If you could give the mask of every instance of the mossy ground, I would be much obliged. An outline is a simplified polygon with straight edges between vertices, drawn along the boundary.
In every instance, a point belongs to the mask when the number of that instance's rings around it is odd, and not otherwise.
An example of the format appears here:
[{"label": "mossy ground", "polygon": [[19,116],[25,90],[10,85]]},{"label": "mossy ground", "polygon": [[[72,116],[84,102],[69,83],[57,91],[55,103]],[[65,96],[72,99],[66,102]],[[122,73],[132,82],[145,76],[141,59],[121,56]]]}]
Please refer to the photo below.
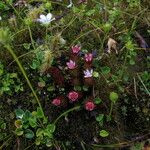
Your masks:
[{"label": "mossy ground", "polygon": [[[14,8],[7,4],[8,9],[2,11],[2,17],[5,19],[0,22],[2,28],[5,27],[9,28],[13,37],[12,48],[18,57],[24,68],[39,98],[44,111],[50,122],[53,121],[62,113],[73,107],[75,104],[69,104],[67,108],[56,108],[50,103],[58,91],[49,91],[48,88],[53,83],[46,73],[42,76],[39,72],[39,68],[33,69],[31,66],[35,57],[36,51],[42,44],[44,51],[46,46],[53,51],[55,59],[63,66],[68,57],[68,52],[72,45],[80,43],[84,51],[95,51],[96,49],[97,54],[95,63],[95,67],[100,75],[94,84],[95,92],[103,101],[102,105],[91,112],[87,112],[82,105],[80,110],[74,111],[63,117],[58,121],[56,131],[54,135],[56,143],[63,149],[71,150],[73,149],[77,150],[106,149],[112,149],[116,150],[125,147],[132,150],[133,146],[137,141],[141,143],[149,139],[149,121],[150,117],[149,108],[150,104],[149,99],[150,79],[149,74],[150,64],[149,45],[150,47],[149,36],[149,2],[145,1],[136,4],[120,1],[99,1],[96,0],[80,5],[75,1],[75,7],[70,9],[66,7],[67,3],[52,1],[52,9],[46,9],[45,12],[51,11],[58,19],[47,28],[33,21],[30,25],[25,23],[26,18],[32,19],[27,15],[33,9],[25,8]],[[1,45],[0,57],[0,61],[4,66],[6,73],[17,73],[20,80],[24,88],[24,92],[14,92],[14,87],[10,87],[13,93],[10,96],[7,92],[0,96],[0,119],[6,123],[6,129],[0,129],[0,143],[2,148],[10,150],[41,149],[56,149],[56,144],[54,148],[48,148],[45,146],[34,146],[34,140],[28,140],[23,137],[17,137],[14,133],[15,127],[14,123],[15,119],[15,109],[20,108],[32,111],[36,109],[37,104],[35,99],[16,63],[7,50],[6,51],[5,45]],[[119,100],[113,108],[112,117],[112,121],[107,122],[106,119],[104,126],[110,133],[109,137],[103,138],[99,136],[100,127],[95,118],[100,113],[109,114],[110,108],[110,102],[108,94],[112,91],[117,91],[119,96]],[[118,55],[113,50],[110,55],[107,52],[107,43],[109,36],[117,41]],[[140,39],[135,36],[136,30],[143,38],[149,47],[145,48],[141,47]],[[59,33],[68,42],[62,47],[58,41],[58,35]],[[46,82],[46,86],[42,90],[38,86],[38,82],[42,79]],[[44,2],[30,3],[32,7],[46,6]],[[108,73],[104,73],[102,68],[107,66],[111,71]],[[129,144],[117,146],[112,144],[117,143],[121,143],[125,141]],[[101,145],[102,148],[97,148],[93,144]],[[132,45],[126,46],[130,41],[132,41]],[[29,48],[25,48],[24,44],[28,44]],[[45,11],[39,11],[37,16]],[[92,94],[86,92],[86,96]],[[108,145],[108,147],[103,148],[104,145]],[[11,15],[15,15],[15,20]],[[111,26],[109,30],[107,25]],[[134,64],[128,63],[134,61]],[[0,86],[2,86],[1,81]]]}]

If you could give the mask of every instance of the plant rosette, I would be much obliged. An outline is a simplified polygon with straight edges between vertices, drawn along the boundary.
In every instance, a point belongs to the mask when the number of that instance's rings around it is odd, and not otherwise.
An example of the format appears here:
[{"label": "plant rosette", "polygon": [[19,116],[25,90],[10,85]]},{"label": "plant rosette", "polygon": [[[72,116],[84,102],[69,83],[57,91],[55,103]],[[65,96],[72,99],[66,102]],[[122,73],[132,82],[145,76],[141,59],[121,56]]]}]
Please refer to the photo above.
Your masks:
[{"label": "plant rosette", "polygon": [[79,72],[80,74],[79,68],[75,62],[70,62],[70,65],[69,62],[67,62],[67,68],[68,72],[71,76],[71,77],[75,78],[73,77],[79,77]]},{"label": "plant rosette", "polygon": [[93,69],[87,69],[83,71],[84,73],[84,84],[90,86],[92,86],[94,83],[93,73]]},{"label": "plant rosette", "polygon": [[86,63],[92,63],[93,59],[93,54],[91,53],[87,53],[89,54],[85,54],[84,59]]},{"label": "plant rosette", "polygon": [[81,49],[81,46],[77,45],[73,46],[71,48],[71,54],[74,54],[72,55],[77,56],[79,53]]},{"label": "plant rosette", "polygon": [[88,69],[92,68],[93,56],[93,54],[92,53],[88,53],[84,55],[84,69]]}]

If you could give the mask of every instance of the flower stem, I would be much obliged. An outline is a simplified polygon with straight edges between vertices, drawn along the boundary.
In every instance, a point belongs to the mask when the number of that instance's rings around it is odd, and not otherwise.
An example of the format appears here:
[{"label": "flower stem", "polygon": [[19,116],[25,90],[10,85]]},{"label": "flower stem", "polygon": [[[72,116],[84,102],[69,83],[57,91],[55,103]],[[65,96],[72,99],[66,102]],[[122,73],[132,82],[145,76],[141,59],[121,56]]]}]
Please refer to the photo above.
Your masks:
[{"label": "flower stem", "polygon": [[23,75],[26,80],[26,81],[32,92],[38,104],[43,115],[44,118],[44,113],[39,99],[34,89],[33,88],[33,87],[27,75],[27,74],[24,69],[21,63],[12,49],[10,45],[5,45],[5,46],[16,62],[19,67],[19,68]]},{"label": "flower stem", "polygon": [[28,29],[31,41],[34,51],[35,49],[35,47],[33,38],[30,26],[28,24]]},{"label": "flower stem", "polygon": [[54,122],[54,124],[56,124],[60,118],[64,116],[70,112],[75,111],[73,110],[77,110],[81,107],[79,106],[75,106],[77,107],[74,107],[68,110],[63,113],[57,118],[56,119]]},{"label": "flower stem", "polygon": [[111,102],[110,113],[109,111],[109,116],[110,118],[112,113],[113,107],[113,102]]}]

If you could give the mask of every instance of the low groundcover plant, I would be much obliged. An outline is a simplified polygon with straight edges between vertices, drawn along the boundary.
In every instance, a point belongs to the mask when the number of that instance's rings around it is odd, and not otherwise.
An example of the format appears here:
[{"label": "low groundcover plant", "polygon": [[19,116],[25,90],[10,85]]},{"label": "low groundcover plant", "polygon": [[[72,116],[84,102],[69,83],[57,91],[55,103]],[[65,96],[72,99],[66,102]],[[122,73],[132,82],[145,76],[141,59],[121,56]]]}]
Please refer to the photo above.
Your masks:
[{"label": "low groundcover plant", "polygon": [[90,150],[107,149],[122,150],[126,149],[133,150],[145,150],[149,149],[149,125],[150,115],[149,111],[150,81],[149,71],[150,65],[149,48],[150,42],[149,38],[150,32],[149,28],[150,24],[149,11],[150,2],[147,0],[113,0],[109,1],[105,0],[44,0],[1,0],[0,3],[0,109],[0,150],[27,150],[31,149],[35,150],[39,149],[48,150]]}]

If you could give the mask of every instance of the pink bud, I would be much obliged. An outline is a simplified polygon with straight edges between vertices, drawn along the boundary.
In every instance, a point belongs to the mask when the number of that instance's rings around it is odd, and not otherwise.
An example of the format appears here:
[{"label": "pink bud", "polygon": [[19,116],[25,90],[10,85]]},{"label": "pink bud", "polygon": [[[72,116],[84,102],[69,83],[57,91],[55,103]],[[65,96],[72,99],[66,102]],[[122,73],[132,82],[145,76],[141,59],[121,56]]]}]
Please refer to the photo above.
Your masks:
[{"label": "pink bud", "polygon": [[72,102],[77,100],[79,98],[79,94],[77,92],[73,91],[71,91],[70,93],[69,91],[68,97]]},{"label": "pink bud", "polygon": [[86,62],[91,62],[93,59],[93,54],[91,53],[85,54],[85,58],[84,56]]},{"label": "pink bud", "polygon": [[89,111],[90,111],[94,110],[96,106],[95,105],[92,101],[87,101],[85,104],[85,109]]},{"label": "pink bud", "polygon": [[72,47],[72,53],[74,54],[78,54],[81,49],[81,47],[77,45],[73,46]]},{"label": "pink bud", "polygon": [[53,99],[52,104],[56,106],[60,106],[61,104],[61,100],[57,98],[55,99]]},{"label": "pink bud", "polygon": [[76,63],[74,61],[70,60],[70,61],[66,63],[68,68],[70,69],[74,69],[76,67]]}]

